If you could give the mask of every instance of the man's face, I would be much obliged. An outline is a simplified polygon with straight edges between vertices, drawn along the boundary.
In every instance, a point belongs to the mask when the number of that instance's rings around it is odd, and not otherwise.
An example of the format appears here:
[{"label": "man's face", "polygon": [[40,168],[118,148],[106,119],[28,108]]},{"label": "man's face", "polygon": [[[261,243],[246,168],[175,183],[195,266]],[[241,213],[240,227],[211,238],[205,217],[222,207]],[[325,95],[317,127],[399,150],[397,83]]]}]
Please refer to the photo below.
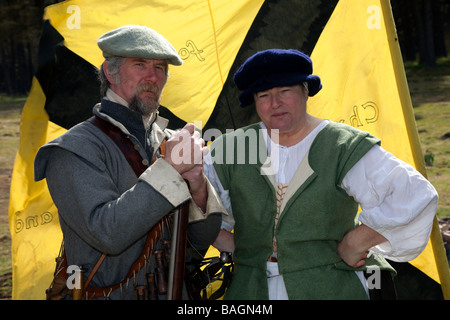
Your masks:
[{"label": "man's face", "polygon": [[137,58],[126,58],[120,68],[119,75],[119,81],[116,83],[108,78],[111,84],[111,89],[129,103],[129,108],[145,116],[147,116],[158,109],[162,91],[167,80],[167,62],[164,60]]},{"label": "man's face", "polygon": [[255,93],[254,96],[256,110],[260,118],[268,129],[278,129],[280,133],[291,133],[295,132],[300,128],[302,117],[304,117],[306,113],[306,103],[308,96],[306,89],[301,85],[295,85],[293,86],[277,87],[267,90]]}]

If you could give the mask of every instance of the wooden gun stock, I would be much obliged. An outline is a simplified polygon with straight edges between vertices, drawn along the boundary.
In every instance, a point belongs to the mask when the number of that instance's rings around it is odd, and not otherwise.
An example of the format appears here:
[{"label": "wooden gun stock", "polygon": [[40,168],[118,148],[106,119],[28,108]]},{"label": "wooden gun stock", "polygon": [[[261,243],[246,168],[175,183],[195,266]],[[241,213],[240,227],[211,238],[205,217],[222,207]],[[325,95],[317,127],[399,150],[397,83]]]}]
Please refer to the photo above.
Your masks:
[{"label": "wooden gun stock", "polygon": [[174,216],[171,257],[169,267],[169,287],[167,296],[168,300],[182,300],[182,295],[184,282],[187,236],[187,232],[189,216],[189,202],[185,202]]}]

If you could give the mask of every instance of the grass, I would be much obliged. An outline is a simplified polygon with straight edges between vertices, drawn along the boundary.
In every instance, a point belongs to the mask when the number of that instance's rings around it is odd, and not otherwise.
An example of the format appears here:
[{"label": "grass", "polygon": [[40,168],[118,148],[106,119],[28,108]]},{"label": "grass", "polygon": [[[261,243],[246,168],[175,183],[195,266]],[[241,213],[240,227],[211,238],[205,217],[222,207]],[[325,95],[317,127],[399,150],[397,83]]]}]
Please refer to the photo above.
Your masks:
[{"label": "grass", "polygon": [[437,190],[440,196],[439,204],[437,212],[438,217],[450,217],[450,104],[450,58],[438,59],[436,68],[428,69],[416,63],[406,63],[405,68],[408,80],[418,130],[423,152],[427,166],[427,175],[429,180]]},{"label": "grass", "polygon": [[12,286],[11,273],[12,269],[11,260],[11,253],[10,249],[11,243],[8,221],[9,190],[13,165],[16,153],[18,149],[20,140],[19,133],[20,119],[21,111],[26,100],[26,97],[9,97],[0,95],[0,188],[0,299],[7,299],[11,297],[11,290]]},{"label": "grass", "polygon": [[0,169],[12,169],[11,160],[13,161],[18,147],[19,139],[19,129],[21,111],[26,99],[25,97],[12,97],[0,96],[0,151],[1,149],[0,158]]}]

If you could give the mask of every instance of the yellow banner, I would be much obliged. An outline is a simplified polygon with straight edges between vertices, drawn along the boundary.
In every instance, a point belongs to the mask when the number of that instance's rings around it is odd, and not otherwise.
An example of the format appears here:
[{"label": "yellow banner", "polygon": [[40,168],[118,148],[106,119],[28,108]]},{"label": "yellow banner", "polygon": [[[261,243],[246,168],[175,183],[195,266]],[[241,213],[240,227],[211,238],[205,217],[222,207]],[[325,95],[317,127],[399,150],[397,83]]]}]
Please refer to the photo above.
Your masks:
[{"label": "yellow banner", "polygon": [[[316,116],[348,124],[371,133],[381,139],[383,148],[414,167],[426,176],[424,161],[416,127],[412,106],[390,5],[389,0],[340,0],[318,41],[311,56],[314,64],[314,73],[320,76],[324,87],[315,97],[310,98],[308,104],[309,112]],[[449,271],[442,240],[436,220],[430,242],[423,253],[411,263],[430,277],[441,284],[445,297],[450,299],[450,288]]]},{"label": "yellow banner", "polygon": [[98,68],[104,60],[96,43],[99,36],[117,27],[128,24],[145,25],[160,33],[169,40],[184,61],[183,67],[170,67],[170,78],[164,90],[161,103],[177,116],[187,122],[201,121],[204,126],[210,117],[236,55],[252,23],[264,0],[228,1],[212,0],[206,1],[190,0],[178,1],[174,0],[161,2],[144,0],[138,1],[105,1],[73,0],[48,7],[45,16],[65,39],[65,46]]},{"label": "yellow banner", "polygon": [[45,101],[45,96],[37,80],[33,79],[31,91],[23,110],[20,130],[21,141],[14,165],[10,191],[9,222],[12,241],[11,248],[13,275],[13,286],[12,299],[44,299],[46,290],[51,282],[55,266],[55,260],[60,247],[62,238],[57,211],[49,194],[45,181],[34,182],[34,170],[33,165],[35,156],[40,146],[66,131],[48,121],[48,117],[44,109]]}]

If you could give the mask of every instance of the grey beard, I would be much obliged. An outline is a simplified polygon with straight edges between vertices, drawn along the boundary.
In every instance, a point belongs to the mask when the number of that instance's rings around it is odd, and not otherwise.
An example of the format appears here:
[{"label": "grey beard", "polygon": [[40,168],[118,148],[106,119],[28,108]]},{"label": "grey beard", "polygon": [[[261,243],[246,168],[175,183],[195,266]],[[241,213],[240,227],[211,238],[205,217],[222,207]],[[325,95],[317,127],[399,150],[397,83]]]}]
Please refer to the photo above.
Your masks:
[{"label": "grey beard", "polygon": [[152,101],[146,102],[141,99],[136,95],[135,95],[132,99],[129,105],[129,108],[133,111],[137,112],[138,113],[142,116],[149,116],[156,111],[157,111],[160,105],[159,100],[157,101]]},{"label": "grey beard", "polygon": [[132,111],[134,111],[138,113],[142,116],[146,116],[147,117],[154,113],[156,111],[157,111],[160,105],[160,99],[149,101],[147,102],[139,98],[139,94],[143,91],[147,90],[151,90],[155,92],[150,84],[143,84],[137,87],[136,94],[135,94],[130,102],[129,107]]}]

